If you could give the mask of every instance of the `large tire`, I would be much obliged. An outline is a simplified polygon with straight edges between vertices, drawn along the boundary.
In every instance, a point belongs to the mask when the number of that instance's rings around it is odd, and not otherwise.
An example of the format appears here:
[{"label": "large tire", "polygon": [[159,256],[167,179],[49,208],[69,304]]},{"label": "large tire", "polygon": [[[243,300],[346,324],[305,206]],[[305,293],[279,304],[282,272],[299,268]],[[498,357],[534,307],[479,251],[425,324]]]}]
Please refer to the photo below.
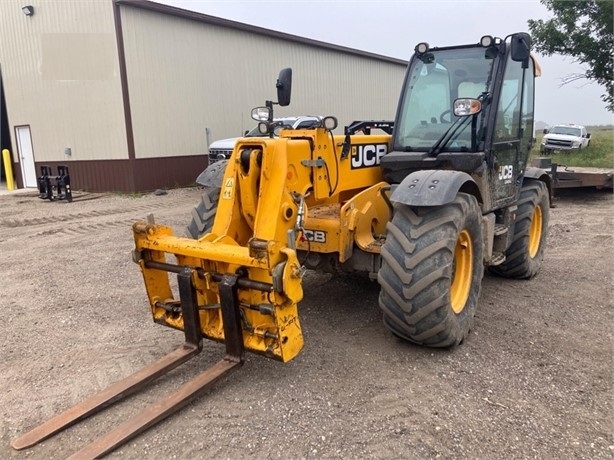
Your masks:
[{"label": "large tire", "polygon": [[222,160],[209,165],[197,178],[196,182],[205,188],[199,202],[192,211],[192,218],[187,227],[187,234],[193,238],[198,239],[211,230],[217,209],[223,178],[228,160]]},{"label": "large tire", "polygon": [[198,239],[210,231],[213,225],[217,209],[220,192],[220,188],[205,188],[198,204],[193,209],[191,222],[188,224],[187,229],[188,235],[195,239]]},{"label": "large tire", "polygon": [[221,188],[223,178],[228,161],[229,160],[220,160],[208,166],[196,179],[196,183],[206,188]]},{"label": "large tire", "polygon": [[503,264],[489,268],[492,273],[509,278],[524,279],[532,278],[539,272],[543,259],[548,230],[549,214],[549,193],[545,183],[537,180],[525,180],[520,193],[512,243],[505,253],[506,259]]},{"label": "large tire", "polygon": [[381,250],[382,266],[378,274],[378,281],[381,286],[379,304],[384,316],[384,323],[395,335],[412,342],[432,347],[448,347],[460,344],[468,334],[472,326],[477,306],[484,270],[481,213],[476,197],[460,192],[452,203],[436,207],[411,207],[396,203],[394,216],[387,226],[387,239]]}]

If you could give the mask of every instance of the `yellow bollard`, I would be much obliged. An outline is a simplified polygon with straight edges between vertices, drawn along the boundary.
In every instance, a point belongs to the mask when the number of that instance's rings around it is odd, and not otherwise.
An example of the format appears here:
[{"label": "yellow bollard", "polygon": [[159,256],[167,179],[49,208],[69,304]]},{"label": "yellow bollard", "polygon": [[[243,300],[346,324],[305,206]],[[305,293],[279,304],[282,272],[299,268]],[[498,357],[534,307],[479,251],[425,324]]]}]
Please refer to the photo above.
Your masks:
[{"label": "yellow bollard", "polygon": [[11,160],[10,153],[8,149],[4,149],[2,152],[3,160],[6,174],[7,186],[7,190],[15,190],[15,185],[13,177]]}]

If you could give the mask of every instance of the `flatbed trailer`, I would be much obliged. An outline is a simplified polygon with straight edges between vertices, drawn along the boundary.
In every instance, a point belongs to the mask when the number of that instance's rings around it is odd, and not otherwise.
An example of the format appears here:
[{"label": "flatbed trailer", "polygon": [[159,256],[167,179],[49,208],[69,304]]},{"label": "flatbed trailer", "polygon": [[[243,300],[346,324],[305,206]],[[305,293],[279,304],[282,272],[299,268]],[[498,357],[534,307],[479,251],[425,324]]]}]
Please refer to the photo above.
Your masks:
[{"label": "flatbed trailer", "polygon": [[533,163],[533,165],[546,171],[552,180],[553,189],[589,187],[594,187],[600,189],[606,188],[613,189],[614,169],[570,166],[551,163],[550,158],[537,158]]}]

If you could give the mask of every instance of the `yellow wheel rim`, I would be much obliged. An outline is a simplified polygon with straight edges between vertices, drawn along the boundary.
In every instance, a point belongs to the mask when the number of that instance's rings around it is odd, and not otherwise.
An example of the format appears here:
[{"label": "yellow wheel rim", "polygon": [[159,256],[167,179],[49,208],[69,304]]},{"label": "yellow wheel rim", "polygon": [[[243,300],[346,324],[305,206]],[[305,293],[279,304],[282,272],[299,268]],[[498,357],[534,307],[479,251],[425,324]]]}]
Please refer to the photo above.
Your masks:
[{"label": "yellow wheel rim", "polygon": [[539,250],[542,233],[542,225],[543,220],[541,207],[537,205],[532,216],[531,225],[529,231],[529,242],[528,246],[529,252],[529,257],[534,258]]},{"label": "yellow wheel rim", "polygon": [[451,307],[456,314],[461,313],[466,304],[471,287],[473,267],[473,247],[469,232],[463,229],[458,237],[454,253],[454,257],[452,281],[450,292]]}]

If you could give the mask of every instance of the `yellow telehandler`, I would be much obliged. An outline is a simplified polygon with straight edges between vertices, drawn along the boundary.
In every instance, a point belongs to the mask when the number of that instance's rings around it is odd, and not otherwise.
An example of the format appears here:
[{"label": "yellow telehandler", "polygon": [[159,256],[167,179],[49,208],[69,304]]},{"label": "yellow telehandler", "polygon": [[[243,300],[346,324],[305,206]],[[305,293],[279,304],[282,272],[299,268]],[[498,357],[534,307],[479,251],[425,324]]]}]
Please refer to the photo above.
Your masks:
[{"label": "yellow telehandler", "polygon": [[300,130],[284,129],[274,138],[273,106],[290,104],[292,69],[282,70],[277,81],[277,99],[251,111],[263,136],[239,139],[229,160],[214,164],[207,172],[202,200],[194,211],[191,229],[198,228],[196,239],[174,236],[171,228],[156,224],[153,218],[133,224],[135,262],[140,265],[154,322],[184,331],[185,341],[177,350],[26,433],[12,443],[15,450],[31,446],[138,389],[202,351],[202,337],[225,343],[226,353],[221,360],[167,397],[75,454],[76,459],[102,456],[188,403],[214,381],[243,364],[245,349],[286,363],[298,355],[303,345],[298,305],[303,295],[301,278],[307,268],[338,273],[364,271],[381,285],[379,300],[385,326],[398,337],[434,348],[460,345],[472,327],[485,268],[501,276],[528,279],[539,271],[546,241],[551,191],[549,176],[542,170],[526,166],[533,142],[534,77],[541,71],[530,53],[531,39],[527,33],[515,33],[503,39],[484,35],[477,44],[436,48],[420,42],[409,64],[394,122],[382,121],[353,122],[342,135],[333,135],[338,123],[334,117],[325,117],[315,128]]}]

